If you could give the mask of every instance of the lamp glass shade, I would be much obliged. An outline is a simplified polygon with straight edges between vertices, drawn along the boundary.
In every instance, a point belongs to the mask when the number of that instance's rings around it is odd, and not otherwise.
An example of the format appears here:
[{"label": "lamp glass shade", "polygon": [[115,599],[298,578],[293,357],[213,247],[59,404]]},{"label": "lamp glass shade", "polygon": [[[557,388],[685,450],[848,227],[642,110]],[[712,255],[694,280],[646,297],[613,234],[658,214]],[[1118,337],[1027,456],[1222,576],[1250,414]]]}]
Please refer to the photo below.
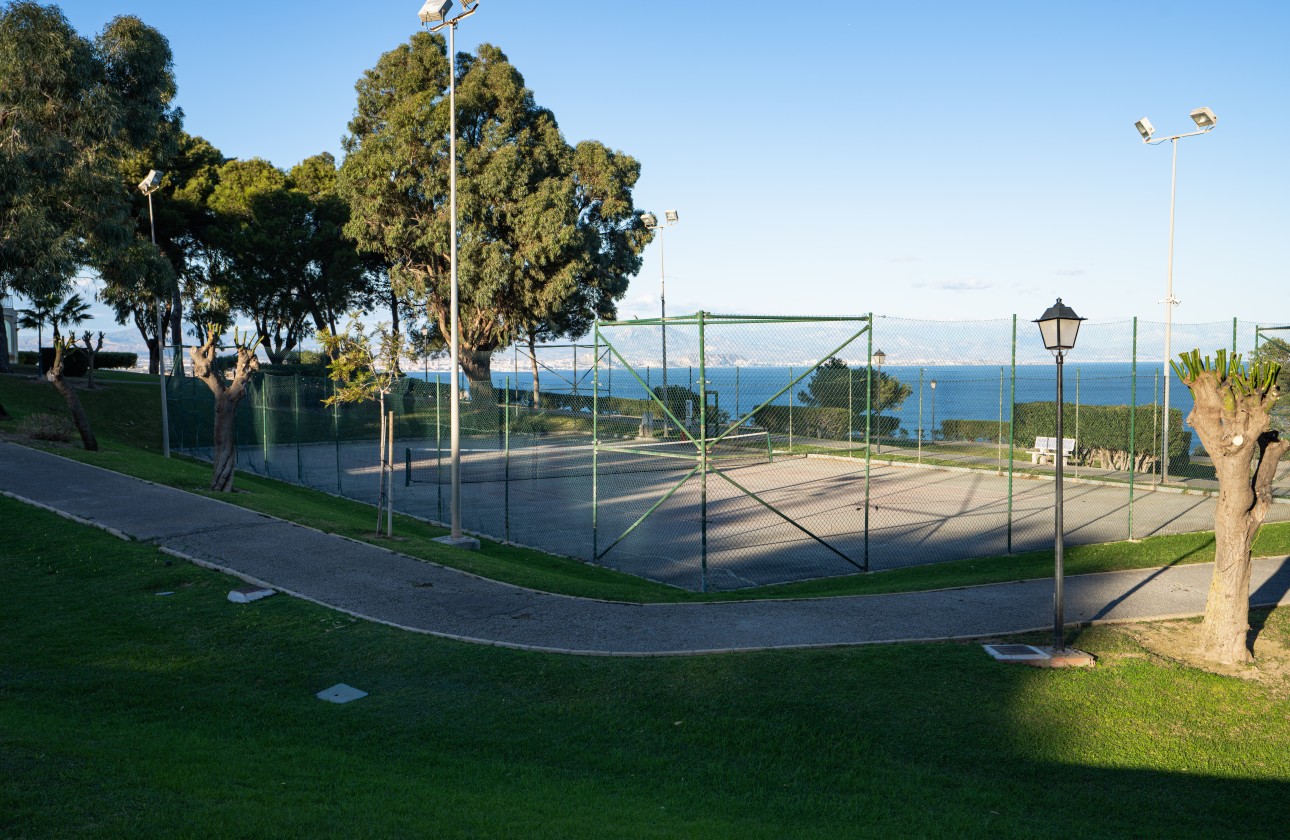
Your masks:
[{"label": "lamp glass shade", "polygon": [[1084,320],[1058,298],[1055,304],[1051,307],[1036,321],[1040,329],[1045,348],[1051,351],[1063,351],[1074,349],[1080,324]]},{"label": "lamp glass shade", "polygon": [[877,363],[880,366],[885,362],[886,358],[886,354],[880,349],[873,354],[873,358]]}]

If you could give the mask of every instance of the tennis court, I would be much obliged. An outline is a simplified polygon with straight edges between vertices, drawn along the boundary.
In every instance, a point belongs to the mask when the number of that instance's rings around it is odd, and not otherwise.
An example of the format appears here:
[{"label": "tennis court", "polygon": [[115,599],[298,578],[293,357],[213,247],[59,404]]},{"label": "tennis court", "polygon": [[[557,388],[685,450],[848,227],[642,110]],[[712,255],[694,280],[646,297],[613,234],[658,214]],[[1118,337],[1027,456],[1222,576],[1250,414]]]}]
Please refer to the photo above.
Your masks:
[{"label": "tennis court", "polygon": [[[1052,480],[1014,478],[1010,513],[1008,478],[989,471],[909,465],[871,465],[866,512],[864,461],[816,456],[757,456],[738,449],[715,457],[705,485],[690,459],[640,455],[612,447],[593,449],[582,439],[554,438],[508,454],[503,441],[475,438],[463,440],[462,522],[469,531],[588,561],[687,589],[724,590],[858,572],[865,562],[874,571],[968,557],[998,555],[1016,552],[1052,546],[1054,486]],[[379,467],[375,445],[341,444],[240,449],[238,467],[374,502],[378,492]],[[1125,486],[1069,478],[1064,490],[1067,544],[1088,544],[1126,539],[1130,512]],[[441,522],[448,518],[448,457],[420,439],[395,444],[405,463],[397,464],[394,503],[398,511]],[[1214,499],[1206,494],[1138,490],[1131,510],[1135,537],[1212,529]],[[1276,504],[1268,521],[1290,520],[1290,505]],[[595,481],[591,481],[593,456],[603,460]]]}]

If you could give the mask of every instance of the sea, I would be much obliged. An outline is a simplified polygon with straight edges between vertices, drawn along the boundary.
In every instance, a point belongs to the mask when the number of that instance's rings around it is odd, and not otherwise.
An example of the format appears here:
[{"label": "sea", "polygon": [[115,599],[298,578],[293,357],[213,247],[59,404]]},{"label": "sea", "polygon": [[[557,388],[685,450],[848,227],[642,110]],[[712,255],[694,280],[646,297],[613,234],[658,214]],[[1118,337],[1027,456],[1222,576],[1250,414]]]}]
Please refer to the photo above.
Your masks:
[{"label": "sea", "polygon": [[[1008,421],[1010,402],[1055,401],[1058,365],[1047,365],[989,366],[971,365],[885,366],[881,372],[909,386],[910,394],[899,407],[885,409],[883,414],[899,418],[901,428],[912,437],[921,426],[926,434],[946,419]],[[1164,398],[1164,369],[1157,363],[1116,363],[1066,363],[1063,367],[1064,402],[1068,405],[1131,405],[1136,390],[1136,404],[1161,406]],[[763,366],[751,367],[708,367],[704,372],[711,401],[734,417],[741,417],[764,404],[800,405],[810,377],[803,368]],[[590,369],[540,370],[539,389],[549,393],[590,395],[598,389],[601,397],[646,399],[648,389],[664,384],[660,368],[646,368],[635,373],[617,365],[612,369],[602,368],[597,378]],[[532,388],[532,372],[522,369],[494,370],[493,381],[498,389],[507,385],[527,394]],[[1185,420],[1193,400],[1187,387],[1170,371],[1170,406],[1181,411]],[[667,383],[698,391],[699,368],[668,367]],[[863,405],[865,386],[863,373],[858,373],[853,384],[857,407]],[[429,372],[430,381],[442,380],[447,374]]]}]

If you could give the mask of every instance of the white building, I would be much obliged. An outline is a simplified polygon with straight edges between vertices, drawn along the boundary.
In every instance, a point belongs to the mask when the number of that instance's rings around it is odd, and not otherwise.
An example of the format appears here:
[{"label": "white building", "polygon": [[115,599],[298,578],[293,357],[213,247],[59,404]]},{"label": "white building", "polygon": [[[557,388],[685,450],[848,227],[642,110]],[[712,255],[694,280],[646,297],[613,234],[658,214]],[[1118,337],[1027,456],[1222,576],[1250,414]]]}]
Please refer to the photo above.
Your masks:
[{"label": "white building", "polygon": [[9,360],[11,364],[16,363],[18,350],[17,315],[10,298],[2,298],[0,304],[3,309],[3,328],[6,334]]}]

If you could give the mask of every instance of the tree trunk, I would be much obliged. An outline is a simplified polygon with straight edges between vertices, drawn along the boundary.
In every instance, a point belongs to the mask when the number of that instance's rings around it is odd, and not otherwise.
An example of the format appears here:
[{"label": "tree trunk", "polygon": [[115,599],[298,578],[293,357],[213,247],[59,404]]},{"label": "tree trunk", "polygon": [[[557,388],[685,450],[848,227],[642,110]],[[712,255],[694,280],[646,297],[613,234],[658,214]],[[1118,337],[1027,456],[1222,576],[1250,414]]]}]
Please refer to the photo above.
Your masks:
[{"label": "tree trunk", "polygon": [[[1215,516],[1215,565],[1206,604],[1206,610],[1201,632],[1201,653],[1205,658],[1224,663],[1241,663],[1253,661],[1247,642],[1252,542],[1263,517],[1253,522],[1254,494],[1248,480],[1248,459],[1223,458],[1214,460],[1217,470],[1233,475],[1219,475],[1219,494]],[[1244,475],[1237,473],[1242,467]]]},{"label": "tree trunk", "polygon": [[213,439],[213,471],[210,489],[217,492],[232,492],[236,457],[235,447],[236,431],[235,425],[237,405],[245,394],[247,384],[258,368],[258,361],[255,355],[256,344],[238,344],[234,375],[230,383],[216,365],[218,330],[208,327],[205,343],[191,348],[190,355],[193,362],[193,376],[206,384],[215,398],[215,419]]},{"label": "tree trunk", "polygon": [[87,451],[98,451],[99,447],[86,414],[74,390],[66,384],[62,376],[63,364],[63,347],[56,334],[55,339],[55,357],[54,362],[47,374],[47,378],[64,398],[82,440],[83,446]]},{"label": "tree trunk", "polygon": [[538,363],[536,358],[535,339],[534,335],[530,334],[528,338],[528,347],[532,373],[532,406],[534,410],[538,410],[540,406],[539,373]]},{"label": "tree trunk", "polygon": [[217,492],[232,492],[236,458],[235,444],[236,440],[235,428],[237,400],[230,399],[227,391],[217,396],[215,410],[215,417],[213,441],[213,471],[210,489]]}]

